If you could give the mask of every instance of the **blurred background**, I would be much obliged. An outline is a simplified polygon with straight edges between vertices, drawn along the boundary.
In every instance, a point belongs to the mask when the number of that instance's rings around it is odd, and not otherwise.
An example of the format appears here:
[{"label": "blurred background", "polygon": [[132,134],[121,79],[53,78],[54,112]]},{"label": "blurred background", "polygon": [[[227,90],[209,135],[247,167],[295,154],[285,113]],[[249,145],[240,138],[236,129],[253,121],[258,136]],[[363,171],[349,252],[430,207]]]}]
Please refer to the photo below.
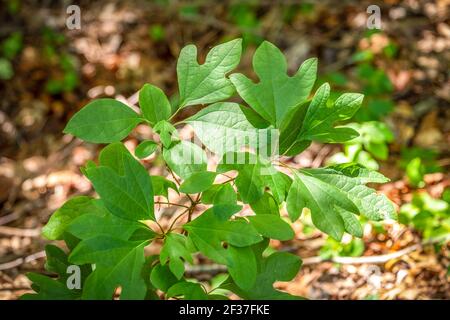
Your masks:
[{"label": "blurred background", "polygon": [[[54,211],[73,195],[93,195],[93,189],[78,169],[90,159],[96,159],[100,146],[82,142],[61,132],[69,118],[89,101],[99,97],[113,97],[129,104],[137,104],[137,90],[146,82],[159,86],[175,99],[177,88],[175,68],[180,49],[191,42],[198,46],[201,61],[212,45],[238,37],[244,38],[244,51],[239,70],[251,75],[251,58],[257,46],[264,40],[272,41],[285,53],[290,71],[294,71],[308,57],[319,57],[319,75],[317,86],[326,81],[331,83],[334,98],[344,91],[364,92],[364,105],[350,122],[362,136],[344,145],[313,145],[300,155],[285,160],[302,167],[317,167],[329,164],[353,161],[382,172],[393,181],[379,188],[395,203],[399,213],[399,223],[365,223],[364,239],[348,237],[341,243],[328,239],[312,226],[307,216],[295,224],[296,239],[286,243],[272,242],[273,247],[299,254],[306,262],[295,281],[278,284],[281,289],[313,299],[450,299],[449,241],[450,227],[450,181],[448,171],[450,164],[450,90],[449,73],[450,51],[449,1],[390,0],[382,1],[185,1],[64,1],[0,0],[0,299],[15,299],[29,290],[28,271],[44,272],[44,245],[49,242],[40,236],[40,230]],[[381,30],[367,28],[367,6],[376,4],[381,8]],[[70,30],[66,25],[67,7],[73,4],[80,6],[81,28]],[[124,143],[132,150],[142,139],[151,137],[152,131],[140,125]],[[161,174],[157,156],[144,162],[152,174]],[[211,268],[192,276],[205,280],[213,280],[219,272]],[[341,263],[322,260],[350,257]]]}]

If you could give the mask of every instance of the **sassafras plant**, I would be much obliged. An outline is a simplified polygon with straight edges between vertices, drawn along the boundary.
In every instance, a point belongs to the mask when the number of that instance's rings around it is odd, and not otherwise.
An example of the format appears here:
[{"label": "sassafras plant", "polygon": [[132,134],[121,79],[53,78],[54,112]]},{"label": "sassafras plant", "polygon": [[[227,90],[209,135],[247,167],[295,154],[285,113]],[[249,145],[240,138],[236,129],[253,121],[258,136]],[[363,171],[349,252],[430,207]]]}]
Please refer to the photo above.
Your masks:
[{"label": "sassafras plant", "polygon": [[[363,236],[358,214],[375,221],[395,217],[394,208],[386,197],[367,187],[366,183],[383,183],[388,180],[381,174],[352,163],[316,169],[294,169],[282,161],[283,157],[299,154],[314,141],[325,143],[342,143],[358,136],[356,130],[339,124],[352,117],[361,105],[363,95],[355,93],[344,93],[332,104],[328,103],[330,85],[324,84],[309,98],[316,79],[317,59],[307,59],[293,76],[288,75],[285,57],[277,47],[264,41],[254,53],[253,67],[259,81],[255,83],[243,74],[230,74],[240,61],[242,40],[237,39],[212,48],[203,64],[198,63],[196,46],[189,45],[182,49],[177,66],[179,97],[177,105],[172,105],[163,91],[152,84],[143,85],[139,95],[140,115],[121,102],[111,99],[95,99],[74,115],[64,131],[88,142],[108,144],[100,153],[98,163],[89,162],[80,170],[91,182],[99,197],[76,196],[68,201],[52,215],[42,234],[48,239],[65,241],[65,250],[51,244],[47,246],[47,271],[57,274],[56,278],[33,273],[29,275],[36,293],[23,295],[24,299],[111,299],[117,294],[122,299],[227,299],[226,292],[231,292],[244,299],[295,299],[299,298],[273,288],[274,281],[291,281],[301,268],[301,259],[295,255],[268,249],[270,239],[285,241],[293,239],[295,235],[290,223],[297,220],[305,208],[309,209],[314,226],[339,241],[345,232],[358,237]],[[208,287],[185,276],[186,266],[194,263],[196,254],[226,266],[228,277],[217,289],[208,291]],[[187,196],[190,205],[167,202],[176,210],[170,227],[161,228],[155,213],[156,198],[169,198],[169,188]],[[121,142],[140,123],[148,124],[159,137],[158,141],[147,140],[140,142],[133,156]],[[174,179],[150,175],[138,159],[145,158],[156,152],[161,156]],[[208,157],[202,146],[186,140],[180,140],[175,126],[189,124],[204,147],[220,160],[217,166],[208,165]],[[204,106],[197,114],[176,123],[172,120],[180,109],[194,105]],[[68,267],[79,266],[80,286],[69,286]],[[145,248],[156,241],[162,244],[159,255],[146,255]],[[242,98],[243,104],[228,101],[237,94]],[[219,174],[229,177],[225,182],[217,182]],[[287,209],[288,217],[279,215],[283,206]],[[253,214],[243,214],[243,206],[252,210]],[[201,202],[203,210],[195,210]]]}]

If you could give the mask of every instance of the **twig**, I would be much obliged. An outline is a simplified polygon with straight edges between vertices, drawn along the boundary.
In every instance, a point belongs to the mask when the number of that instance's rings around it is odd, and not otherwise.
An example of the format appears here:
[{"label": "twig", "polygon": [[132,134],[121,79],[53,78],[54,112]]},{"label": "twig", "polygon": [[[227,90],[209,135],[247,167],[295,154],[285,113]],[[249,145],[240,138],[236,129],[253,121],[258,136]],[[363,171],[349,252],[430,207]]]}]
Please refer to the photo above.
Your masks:
[{"label": "twig", "polygon": [[0,271],[14,268],[21,265],[25,263],[28,263],[45,257],[46,255],[45,251],[44,250],[35,253],[28,256],[16,259],[12,261],[6,263],[0,264]]},{"label": "twig", "polygon": [[449,236],[444,236],[427,240],[420,243],[415,244],[392,253],[374,256],[352,257],[334,257],[330,259],[324,259],[319,256],[301,259],[303,260],[303,265],[308,265],[315,264],[327,261],[342,264],[382,264],[394,259],[396,259],[415,251],[423,248],[423,246],[428,245],[447,240],[449,239]]},{"label": "twig", "polygon": [[170,226],[168,230],[168,232],[171,232],[177,220],[183,216],[184,214],[190,210],[189,206],[188,209],[179,214],[173,221]]},{"label": "twig", "polygon": [[5,225],[20,218],[21,214],[20,214],[16,211],[14,212],[4,216],[0,217],[0,226]]},{"label": "twig", "polygon": [[0,226],[0,234],[8,236],[30,237],[39,237],[41,233],[41,229],[40,228],[32,229],[24,229],[11,227],[5,226]]},{"label": "twig", "polygon": [[155,204],[162,204],[166,205],[177,206],[187,208],[188,208],[190,207],[185,205],[174,203],[168,202],[164,202],[156,201]]},{"label": "twig", "polygon": [[[331,262],[343,264],[381,264],[408,254],[419,249],[423,248],[423,246],[450,239],[449,236],[445,236],[427,240],[410,246],[392,253],[382,255],[362,257],[334,257],[330,259],[325,259],[319,256],[311,257],[302,259],[303,261],[302,265],[310,265],[325,262]],[[186,273],[193,276],[197,274],[204,273],[214,274],[224,272],[227,270],[226,266],[217,264],[210,264],[208,265],[186,265]]]},{"label": "twig", "polygon": [[30,290],[30,287],[13,287],[11,288],[0,288],[0,291],[17,291],[26,290]]},{"label": "twig", "polygon": [[382,264],[392,260],[408,254],[421,248],[423,246],[420,244],[416,244],[411,246],[395,252],[388,254],[374,256],[352,257],[341,257],[337,256],[330,259],[325,259],[319,256],[301,259],[303,260],[303,265],[308,265],[317,264],[323,262],[332,262],[342,264]]}]

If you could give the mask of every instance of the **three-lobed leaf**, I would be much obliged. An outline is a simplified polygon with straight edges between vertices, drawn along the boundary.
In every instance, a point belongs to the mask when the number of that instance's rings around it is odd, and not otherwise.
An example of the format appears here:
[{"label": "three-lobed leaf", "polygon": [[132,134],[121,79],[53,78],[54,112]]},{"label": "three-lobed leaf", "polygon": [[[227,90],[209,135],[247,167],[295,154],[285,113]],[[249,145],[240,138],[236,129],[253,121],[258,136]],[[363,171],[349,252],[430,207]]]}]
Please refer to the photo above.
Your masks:
[{"label": "three-lobed leaf", "polygon": [[84,173],[94,186],[95,189],[102,199],[105,206],[111,213],[121,218],[131,220],[146,220],[150,219],[154,220],[153,195],[152,181],[146,170],[129,152],[121,143],[117,143],[110,145],[103,150],[100,159],[100,166],[88,167],[84,169]]},{"label": "three-lobed leaf", "polygon": [[315,226],[326,233],[330,234],[335,239],[340,240],[345,231],[357,236],[361,236],[362,230],[359,223],[354,214],[362,214],[372,220],[378,221],[382,219],[395,218],[395,211],[391,203],[384,195],[378,194],[372,189],[363,185],[370,182],[379,183],[388,181],[380,174],[369,170],[357,165],[350,164],[318,169],[302,169],[294,173],[294,179],[287,198],[287,210],[292,220],[296,220],[304,208],[308,208],[311,212],[312,220]]},{"label": "three-lobed leaf", "polygon": [[255,53],[253,59],[253,67],[255,72],[258,76],[260,82],[255,84],[248,78],[241,74],[232,74],[230,78],[240,95],[259,115],[277,128],[281,127],[289,111],[307,99],[316,79],[317,65],[317,59],[310,59],[305,61],[300,67],[294,76],[290,77],[287,73],[287,64],[284,56],[280,50],[274,45],[265,40],[258,48]]},{"label": "three-lobed leaf", "polygon": [[298,136],[297,140],[314,140],[322,142],[345,142],[359,136],[359,133],[350,127],[334,127],[334,123],[349,119],[354,115],[361,105],[363,98],[363,94],[353,93],[343,93],[331,106],[327,104],[330,93],[330,87],[328,83],[324,83],[317,91],[312,101],[309,106],[304,119],[302,129]]}]

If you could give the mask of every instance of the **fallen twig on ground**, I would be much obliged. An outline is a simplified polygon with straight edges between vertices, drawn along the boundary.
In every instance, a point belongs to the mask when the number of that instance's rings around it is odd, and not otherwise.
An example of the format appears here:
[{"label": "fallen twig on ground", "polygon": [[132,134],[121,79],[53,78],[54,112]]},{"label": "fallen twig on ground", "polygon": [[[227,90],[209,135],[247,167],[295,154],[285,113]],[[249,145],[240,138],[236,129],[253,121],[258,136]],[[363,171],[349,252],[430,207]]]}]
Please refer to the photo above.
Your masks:
[{"label": "fallen twig on ground", "polygon": [[12,261],[6,263],[0,264],[0,271],[14,268],[15,267],[19,266],[25,263],[28,263],[37,260],[46,256],[45,250],[41,250],[43,251],[40,251],[25,257],[18,258]]}]

